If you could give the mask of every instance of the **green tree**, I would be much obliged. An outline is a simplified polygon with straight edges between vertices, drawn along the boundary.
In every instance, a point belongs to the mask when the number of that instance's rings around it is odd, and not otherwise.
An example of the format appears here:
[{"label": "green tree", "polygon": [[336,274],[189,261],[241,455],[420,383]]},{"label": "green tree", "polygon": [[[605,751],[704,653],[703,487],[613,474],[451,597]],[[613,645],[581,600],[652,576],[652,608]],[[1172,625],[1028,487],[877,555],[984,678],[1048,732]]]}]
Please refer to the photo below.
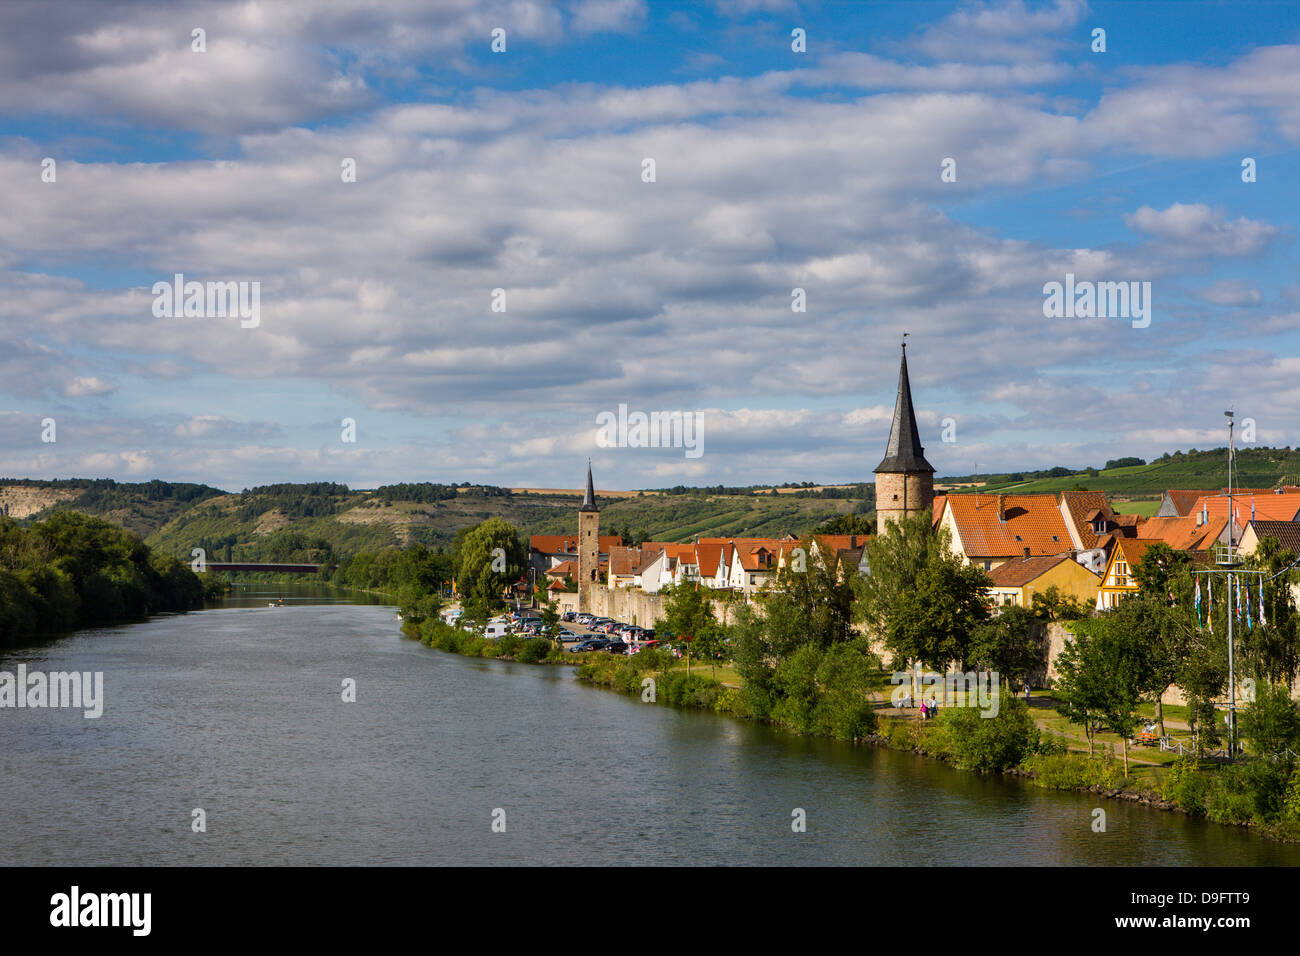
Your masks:
[{"label": "green tree", "polygon": [[465,616],[475,622],[484,621],[494,611],[504,606],[503,595],[507,587],[516,583],[524,572],[527,556],[527,551],[515,528],[500,518],[494,517],[471,529],[465,536],[459,547],[457,575]]},{"label": "green tree", "polygon": [[823,522],[812,530],[811,534],[858,535],[865,537],[875,532],[874,522],[864,513],[850,513],[840,514]]},{"label": "green tree", "polygon": [[1184,566],[1173,576],[1159,579],[1152,590],[1140,590],[1138,594],[1126,598],[1102,616],[1146,648],[1147,656],[1147,684],[1141,689],[1153,699],[1160,736],[1165,736],[1162,698],[1170,687],[1183,682],[1194,647],[1210,637],[1196,627],[1191,604],[1185,597],[1178,603],[1170,604],[1167,596],[1172,591],[1184,595],[1190,591],[1190,579]]},{"label": "green tree", "polygon": [[836,564],[829,548],[804,548],[801,543],[801,552],[794,552],[787,565],[780,570],[774,582],[760,593],[760,600],[770,609],[775,603],[787,607],[804,635],[797,639],[798,643],[811,643],[823,649],[851,639],[855,597],[854,572]]},{"label": "green tree", "polygon": [[1034,595],[1032,609],[1047,621],[1071,621],[1089,616],[1092,609],[1087,603],[1071,595],[1062,594],[1056,584]]},{"label": "green tree", "polygon": [[1030,609],[1018,606],[1005,607],[999,616],[976,627],[972,634],[968,663],[1000,674],[1009,689],[1028,677],[1033,670],[1042,665],[1045,654],[1044,643],[1040,637],[1043,626],[1041,617]]},{"label": "green tree", "polygon": [[1114,617],[1103,617],[1075,623],[1074,639],[1069,641],[1057,659],[1058,680],[1054,691],[1061,702],[1060,711],[1069,719],[1084,726],[1089,744],[1089,752],[1093,754],[1095,733],[1102,722],[1123,739],[1125,777],[1128,775],[1128,741],[1139,719],[1138,709],[1146,688],[1152,684],[1150,658],[1142,639]]},{"label": "green tree", "polygon": [[1255,700],[1239,712],[1242,734],[1252,745],[1257,756],[1284,754],[1283,764],[1289,769],[1294,765],[1294,759],[1285,752],[1300,752],[1300,703],[1292,699],[1286,685],[1266,683],[1257,689]]},{"label": "green tree", "polygon": [[1178,597],[1174,592],[1179,578],[1186,579],[1186,572],[1191,562],[1187,552],[1173,549],[1164,542],[1156,542],[1148,547],[1132,571],[1142,593],[1156,597],[1167,602]]},{"label": "green tree", "polygon": [[1243,596],[1250,601],[1253,619],[1251,628],[1236,627],[1234,637],[1238,642],[1239,669],[1261,681],[1292,684],[1300,671],[1300,617],[1297,613],[1291,588],[1292,574],[1283,572],[1295,559],[1295,555],[1280,546],[1275,538],[1263,538],[1257,551],[1246,560],[1246,569],[1263,571],[1266,624],[1259,621],[1259,597],[1260,575],[1242,575]]},{"label": "green tree", "polygon": [[884,533],[871,538],[866,547],[870,574],[857,578],[859,616],[881,640],[897,661],[917,660],[940,671],[954,660],[964,667],[975,628],[989,618],[986,593],[992,583],[983,569],[965,564],[950,551],[948,530],[932,528],[930,510],[887,524]]}]

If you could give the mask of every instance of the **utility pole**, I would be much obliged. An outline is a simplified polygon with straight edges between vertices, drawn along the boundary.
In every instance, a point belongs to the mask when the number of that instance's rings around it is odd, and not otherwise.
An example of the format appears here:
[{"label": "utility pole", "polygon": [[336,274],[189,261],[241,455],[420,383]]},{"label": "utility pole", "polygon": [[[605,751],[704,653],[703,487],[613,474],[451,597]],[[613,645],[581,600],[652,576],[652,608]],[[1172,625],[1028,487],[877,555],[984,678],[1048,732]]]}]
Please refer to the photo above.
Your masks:
[{"label": "utility pole", "polygon": [[1234,601],[1240,602],[1234,587],[1235,576],[1231,569],[1235,563],[1233,525],[1234,520],[1233,499],[1233,463],[1235,455],[1233,436],[1234,424],[1233,411],[1229,410],[1224,413],[1228,421],[1229,440],[1228,453],[1228,562],[1229,570],[1227,576],[1229,601],[1227,627],[1229,683],[1229,744],[1228,753],[1230,758],[1234,757],[1236,752],[1236,688],[1234,664],[1234,652],[1233,623],[1236,605]]}]

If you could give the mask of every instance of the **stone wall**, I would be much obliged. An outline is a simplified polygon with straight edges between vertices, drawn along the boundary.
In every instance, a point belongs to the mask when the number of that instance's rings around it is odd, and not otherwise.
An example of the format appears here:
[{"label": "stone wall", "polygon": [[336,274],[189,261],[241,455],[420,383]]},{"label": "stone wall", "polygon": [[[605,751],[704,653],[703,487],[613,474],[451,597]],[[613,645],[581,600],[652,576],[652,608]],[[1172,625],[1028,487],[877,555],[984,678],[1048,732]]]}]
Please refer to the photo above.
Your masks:
[{"label": "stone wall", "polygon": [[[618,621],[653,628],[663,619],[666,597],[659,593],[650,593],[634,588],[611,588],[599,584],[592,587],[590,612],[598,616],[608,617]],[[742,603],[713,600],[712,605],[714,615],[724,626],[732,623]],[[557,607],[561,612],[578,609],[578,595],[574,593],[558,592],[556,596]],[[751,604],[761,614],[761,605]]]}]

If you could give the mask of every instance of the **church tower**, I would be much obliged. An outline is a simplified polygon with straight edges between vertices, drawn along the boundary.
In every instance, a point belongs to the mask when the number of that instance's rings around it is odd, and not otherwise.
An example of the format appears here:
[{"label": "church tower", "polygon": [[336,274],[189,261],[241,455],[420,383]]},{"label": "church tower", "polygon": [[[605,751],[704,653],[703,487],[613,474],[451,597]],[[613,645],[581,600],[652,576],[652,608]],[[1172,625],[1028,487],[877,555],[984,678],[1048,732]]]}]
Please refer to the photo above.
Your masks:
[{"label": "church tower", "polygon": [[578,512],[578,611],[593,611],[592,595],[594,586],[598,583],[599,567],[599,515],[595,500],[593,480],[589,460],[585,498]]},{"label": "church tower", "polygon": [[875,492],[878,533],[882,533],[888,521],[918,513],[932,506],[934,497],[933,482],[934,469],[924,457],[924,450],[920,442],[911,395],[904,341],[896,402],[885,457],[875,469]]}]

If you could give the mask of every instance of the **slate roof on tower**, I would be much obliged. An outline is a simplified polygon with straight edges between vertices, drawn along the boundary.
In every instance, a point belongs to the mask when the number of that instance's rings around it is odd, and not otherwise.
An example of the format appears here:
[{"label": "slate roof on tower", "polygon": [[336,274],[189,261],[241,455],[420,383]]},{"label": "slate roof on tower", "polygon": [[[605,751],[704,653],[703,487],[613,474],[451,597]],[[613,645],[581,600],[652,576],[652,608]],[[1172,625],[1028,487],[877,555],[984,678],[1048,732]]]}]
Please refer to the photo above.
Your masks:
[{"label": "slate roof on tower", "polygon": [[897,397],[885,457],[875,469],[875,473],[934,473],[935,469],[926,461],[919,437],[912,400],[904,344],[901,362]]},{"label": "slate roof on tower", "polygon": [[589,461],[585,497],[583,502],[579,509],[580,512],[594,512],[598,511],[595,501],[594,488],[590,463]]}]

